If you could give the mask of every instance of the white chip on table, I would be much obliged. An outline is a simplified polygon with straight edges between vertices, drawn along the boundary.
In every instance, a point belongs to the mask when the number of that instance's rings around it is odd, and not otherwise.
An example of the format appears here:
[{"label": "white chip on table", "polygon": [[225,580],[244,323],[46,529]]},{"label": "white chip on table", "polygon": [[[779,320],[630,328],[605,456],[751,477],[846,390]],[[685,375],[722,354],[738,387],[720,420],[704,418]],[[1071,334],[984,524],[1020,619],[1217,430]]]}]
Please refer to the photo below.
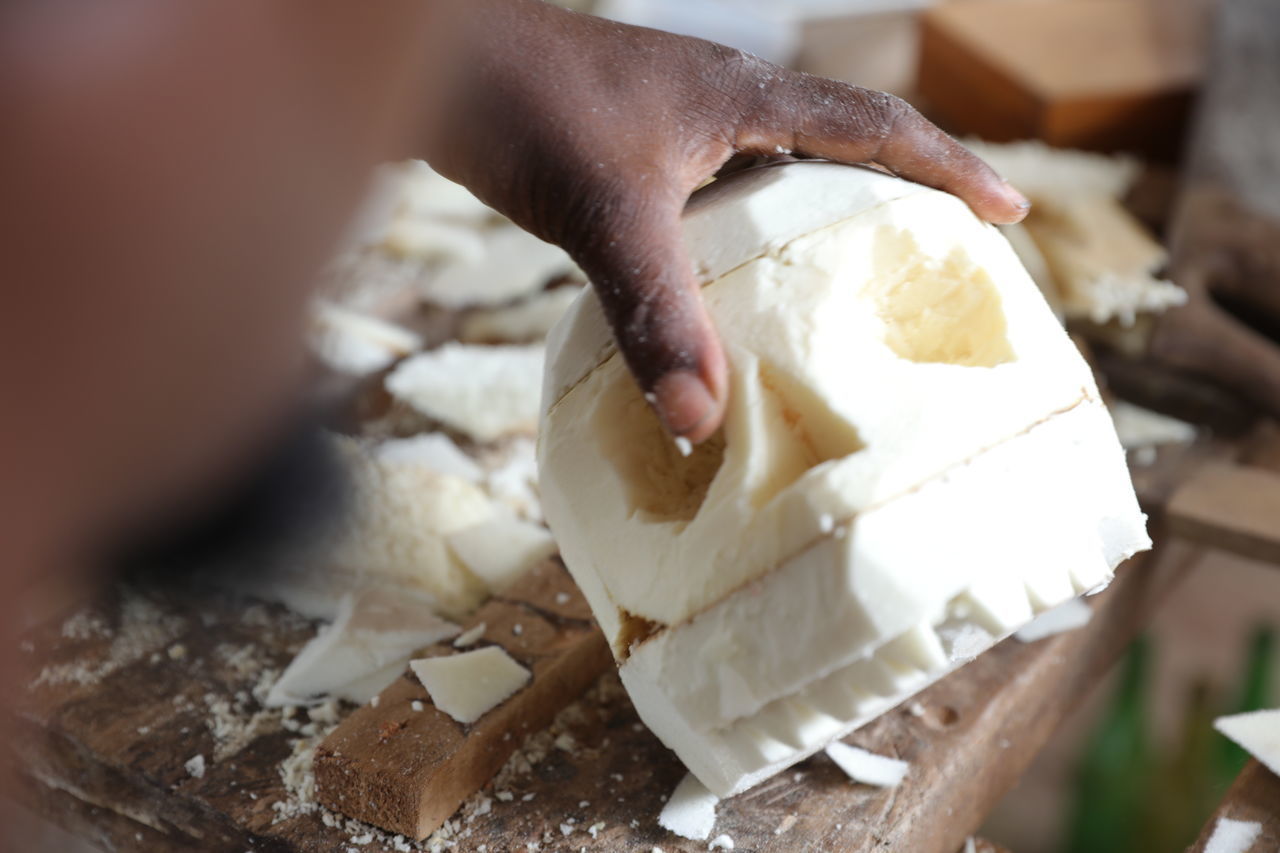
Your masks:
[{"label": "white chip on table", "polygon": [[477,309],[463,319],[458,338],[465,342],[506,342],[513,343],[543,340],[555,324],[565,313],[579,294],[580,287],[562,286],[536,293],[513,305],[490,308]]},{"label": "white chip on table", "polygon": [[1214,829],[1204,849],[1204,853],[1249,853],[1261,833],[1262,827],[1258,822],[1242,821],[1224,817],[1216,822]]},{"label": "white chip on table", "polygon": [[1214,725],[1217,730],[1243,748],[1274,773],[1280,776],[1280,709],[1256,711],[1218,718]]},{"label": "white chip on table", "polygon": [[321,630],[296,656],[272,687],[265,702],[268,707],[314,704],[329,698],[344,698],[362,705],[399,677],[411,657],[422,648],[453,637],[459,633],[458,626],[436,616],[432,599],[408,590],[372,588],[344,597],[335,623]]},{"label": "white chip on table", "polygon": [[706,840],[714,829],[716,818],[716,807],[719,801],[694,775],[688,773],[679,784],[668,800],[659,816],[659,824],[664,828],[682,837],[694,840]]},{"label": "white chip on table", "polygon": [[325,300],[317,300],[312,309],[308,339],[310,347],[316,356],[333,371],[352,376],[365,376],[384,369],[395,361],[421,348],[423,344],[422,337],[404,328],[376,317],[349,310]]},{"label": "white chip on table", "polygon": [[386,379],[386,388],[391,394],[425,415],[480,442],[491,442],[512,434],[536,432],[544,355],[543,346],[482,346],[451,343],[404,360]]},{"label": "white chip on table", "polygon": [[578,275],[576,266],[563,250],[543,241],[514,225],[504,224],[482,231],[483,250],[471,261],[449,264],[423,285],[423,297],[446,308],[501,305],[539,291],[552,281],[563,276]]},{"label": "white chip on table", "polygon": [[883,756],[837,741],[826,746],[826,753],[850,778],[857,782],[882,787],[892,787],[901,783],[909,769],[909,764],[903,761]]},{"label": "white chip on table", "polygon": [[530,569],[553,555],[557,549],[550,533],[544,526],[518,518],[511,511],[496,511],[492,518],[449,535],[446,540],[456,557],[494,593],[500,593]]},{"label": "white chip on table", "polygon": [[522,688],[531,679],[531,673],[496,645],[481,649],[447,656],[410,661],[410,667],[428,692],[435,706],[461,723],[471,724]]}]

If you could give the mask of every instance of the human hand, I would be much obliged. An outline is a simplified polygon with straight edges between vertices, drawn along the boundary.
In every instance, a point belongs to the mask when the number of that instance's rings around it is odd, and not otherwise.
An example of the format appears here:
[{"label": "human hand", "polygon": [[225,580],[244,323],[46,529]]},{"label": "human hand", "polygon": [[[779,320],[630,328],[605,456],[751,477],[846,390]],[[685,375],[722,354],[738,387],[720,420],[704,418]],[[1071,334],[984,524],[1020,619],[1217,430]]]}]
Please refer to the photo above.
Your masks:
[{"label": "human hand", "polygon": [[874,162],[905,178],[954,193],[990,223],[1013,223],[1024,217],[1030,204],[987,166],[897,97],[787,70],[718,44],[572,13],[534,0],[468,0],[465,18],[475,62],[451,87],[452,99],[429,146],[431,164],[535,235],[565,248],[587,274],[598,295],[626,362],[670,433],[698,442],[710,436],[723,420],[728,386],[726,360],[683,245],[681,215],[689,194],[736,155],[810,157],[849,163]]}]

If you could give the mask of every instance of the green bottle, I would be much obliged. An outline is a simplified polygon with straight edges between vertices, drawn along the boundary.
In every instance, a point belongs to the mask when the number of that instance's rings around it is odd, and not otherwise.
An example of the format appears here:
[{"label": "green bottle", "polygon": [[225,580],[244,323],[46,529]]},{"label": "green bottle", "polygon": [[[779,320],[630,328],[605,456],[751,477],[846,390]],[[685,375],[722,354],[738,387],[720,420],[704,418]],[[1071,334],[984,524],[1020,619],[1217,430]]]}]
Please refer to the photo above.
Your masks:
[{"label": "green bottle", "polygon": [[1216,734],[1212,727],[1217,705],[1207,679],[1197,679],[1187,692],[1179,735],[1167,759],[1162,754],[1155,763],[1159,771],[1153,774],[1144,812],[1144,836],[1151,839],[1149,850],[1157,851],[1182,851],[1192,845],[1221,796],[1214,790],[1212,769],[1217,747]]},{"label": "green bottle", "polygon": [[1146,696],[1149,678],[1149,643],[1144,637],[1131,644],[1124,660],[1118,688],[1103,719],[1088,742],[1079,766],[1073,814],[1068,830],[1066,853],[1136,853],[1147,850],[1151,839],[1144,832],[1144,805],[1151,776],[1150,747],[1148,742]]}]

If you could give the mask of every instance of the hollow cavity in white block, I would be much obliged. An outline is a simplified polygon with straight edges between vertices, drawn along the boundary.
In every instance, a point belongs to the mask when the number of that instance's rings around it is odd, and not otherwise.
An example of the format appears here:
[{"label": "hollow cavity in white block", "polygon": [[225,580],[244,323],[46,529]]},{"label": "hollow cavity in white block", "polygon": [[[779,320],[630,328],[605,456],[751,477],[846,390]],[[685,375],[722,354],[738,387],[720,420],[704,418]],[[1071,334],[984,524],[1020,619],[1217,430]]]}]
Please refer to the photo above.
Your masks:
[{"label": "hollow cavity in white block", "polygon": [[480,346],[461,344],[446,344],[440,348],[416,355],[400,363],[386,379],[386,387],[392,396],[407,403],[423,414],[480,442],[490,442],[511,434],[534,433],[538,417],[539,389],[545,353],[540,345],[520,346]]},{"label": "hollow cavity in white block", "polygon": [[1216,729],[1244,749],[1274,773],[1280,776],[1280,709],[1256,711],[1218,718],[1215,722]]},{"label": "hollow cavity in white block", "polygon": [[707,840],[714,829],[719,798],[714,795],[693,775],[689,773],[679,784],[666,803],[659,816],[659,824],[664,828],[682,837],[693,840]]},{"label": "hollow cavity in white block", "polygon": [[708,850],[735,850],[735,844],[731,836],[725,834],[721,834],[712,840],[708,846]]},{"label": "hollow cavity in white block", "polygon": [[893,787],[901,783],[910,768],[907,762],[883,756],[836,741],[826,747],[826,754],[854,781],[880,787]]},{"label": "hollow cavity in white block", "polygon": [[1262,828],[1260,823],[1239,820],[1223,817],[1218,820],[1204,849],[1204,853],[1248,853],[1261,834]]},{"label": "hollow cavity in white block", "polygon": [[1016,638],[1023,643],[1031,643],[1048,637],[1078,629],[1088,624],[1093,614],[1092,608],[1080,598],[1073,598],[1042,613],[1015,633]]},{"label": "hollow cavity in white block", "polygon": [[513,659],[501,648],[493,646],[477,650],[446,656],[411,661],[410,666],[428,692],[434,704],[460,723],[471,724],[522,688],[531,679],[531,673]]},{"label": "hollow cavity in white block", "polygon": [[712,792],[727,797],[765,779],[895,705],[1042,612],[1109,579],[1115,564],[1150,545],[1115,432],[1089,370],[1002,237],[953,197],[864,169],[817,162],[743,172],[699,192],[687,208],[684,231],[709,311],[724,339],[732,376],[723,429],[683,455],[659,422],[613,346],[600,304],[588,290],[549,336],[539,448],[540,486],[545,514],[567,564],[615,652],[623,682],[644,721]]}]

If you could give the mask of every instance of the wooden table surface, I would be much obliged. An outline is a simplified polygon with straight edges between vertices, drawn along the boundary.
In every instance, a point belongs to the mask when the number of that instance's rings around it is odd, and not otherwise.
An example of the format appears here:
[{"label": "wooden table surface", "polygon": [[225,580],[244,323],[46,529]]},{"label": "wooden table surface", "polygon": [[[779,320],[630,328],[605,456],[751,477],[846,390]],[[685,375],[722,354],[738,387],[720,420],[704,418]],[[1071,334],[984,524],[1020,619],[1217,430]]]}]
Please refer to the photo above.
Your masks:
[{"label": "wooden table surface", "polygon": [[[470,800],[441,833],[418,846],[328,813],[312,800],[304,765],[315,745],[339,718],[320,710],[317,722],[262,708],[256,697],[312,633],[312,625],[281,609],[220,594],[155,597],[118,590],[98,605],[33,631],[22,646],[33,665],[33,684],[20,698],[13,749],[25,803],[111,850],[385,851],[419,849],[581,851],[701,851],[707,847],[666,834],[655,822],[663,802],[685,771],[642,724],[611,673],[522,748],[484,791]],[[853,784],[826,758],[816,757],[720,806],[716,832],[731,835],[738,850],[903,850],[938,853],[957,851],[1034,756],[1069,709],[1098,679],[1187,566],[1194,551],[1174,543],[1155,557],[1132,562],[1108,591],[1092,599],[1097,615],[1087,628],[1027,645],[1009,640],[847,740],[912,763],[904,785],[887,791]],[[203,755],[203,772],[187,763]]]}]

